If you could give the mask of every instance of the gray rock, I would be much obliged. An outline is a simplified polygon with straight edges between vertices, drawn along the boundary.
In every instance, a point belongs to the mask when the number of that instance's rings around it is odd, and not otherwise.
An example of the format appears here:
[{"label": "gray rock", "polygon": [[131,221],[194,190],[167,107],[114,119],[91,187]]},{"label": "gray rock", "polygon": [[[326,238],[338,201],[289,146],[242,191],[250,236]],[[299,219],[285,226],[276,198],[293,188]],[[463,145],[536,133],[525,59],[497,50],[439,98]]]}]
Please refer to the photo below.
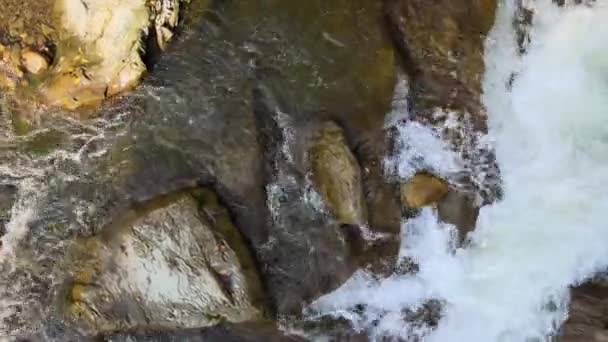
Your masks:
[{"label": "gray rock", "polygon": [[237,254],[220,232],[214,229],[215,224],[226,224],[225,218],[212,216],[204,217],[205,209],[199,214],[197,202],[187,194],[176,194],[170,198],[160,199],[146,208],[127,213],[102,231],[102,235],[84,240],[75,244],[72,253],[72,261],[74,265],[74,278],[69,290],[69,298],[65,311],[66,317],[88,333],[95,333],[148,325],[176,328],[192,328],[212,325],[222,320],[238,322],[261,317],[263,311],[259,280],[249,272],[244,271]]}]

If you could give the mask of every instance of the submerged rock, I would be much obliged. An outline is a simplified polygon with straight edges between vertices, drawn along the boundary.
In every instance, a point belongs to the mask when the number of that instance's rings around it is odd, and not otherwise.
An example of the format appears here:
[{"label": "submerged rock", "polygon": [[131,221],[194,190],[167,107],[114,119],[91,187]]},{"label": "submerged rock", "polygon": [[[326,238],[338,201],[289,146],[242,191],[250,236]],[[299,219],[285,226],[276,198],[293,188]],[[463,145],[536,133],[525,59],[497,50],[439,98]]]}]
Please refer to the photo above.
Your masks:
[{"label": "submerged rock", "polygon": [[199,213],[197,201],[185,194],[171,198],[161,199],[159,203],[152,203],[152,210],[147,213],[130,212],[104,229],[101,236],[89,238],[75,245],[72,252],[75,269],[74,277],[68,291],[64,316],[89,334],[146,326],[159,326],[169,328],[184,328],[210,326],[221,321],[240,322],[261,317],[263,308],[261,288],[257,276],[251,269],[251,260],[246,260],[242,263],[243,252],[234,252],[245,246],[233,246],[228,243],[234,241],[234,237],[223,238],[227,229],[232,230],[231,234],[238,234],[234,227],[224,227],[221,231],[214,230],[214,225],[226,219],[221,213],[205,213],[205,209]]},{"label": "submerged rock", "polygon": [[358,163],[348,146],[341,128],[334,123],[328,122],[320,126],[318,139],[310,150],[310,156],[315,183],[325,201],[339,222],[344,224],[365,225],[367,213],[363,196],[361,171]]},{"label": "submerged rock", "polygon": [[[360,265],[353,250],[352,235],[336,219],[317,206],[312,184],[306,176],[310,169],[304,158],[311,144],[304,131],[316,131],[318,122],[334,121],[339,124],[361,166],[364,197],[377,210],[369,222],[372,229],[399,232],[399,194],[383,180],[381,159],[384,148],[384,116],[390,105],[396,70],[392,47],[382,32],[381,3],[364,0],[330,2],[317,0],[303,4],[265,1],[214,1],[213,9],[197,27],[187,27],[171,50],[161,55],[155,71],[133,97],[111,103],[117,110],[104,117],[112,128],[93,121],[94,136],[79,137],[88,143],[70,149],[77,157],[48,154],[48,175],[67,174],[53,181],[50,195],[40,195],[42,212],[36,210],[37,225],[26,238],[36,257],[52,255],[53,277],[47,272],[40,275],[45,290],[36,292],[25,286],[21,291],[52,298],[48,293],[60,292],[63,306],[44,305],[38,316],[20,310],[18,327],[27,327],[29,321],[45,330],[50,317],[67,317],[71,326],[93,333],[157,325],[164,329],[207,326],[221,320],[259,319],[262,310],[253,298],[234,289],[234,284],[244,284],[245,269],[258,269],[270,299],[273,316],[300,315],[304,305],[343,284]],[[118,222],[114,212],[177,190],[201,186],[212,188],[226,213],[221,220],[206,203],[196,218],[188,198],[144,214],[137,210]],[[211,237],[209,231],[222,232],[223,222],[234,222],[257,260],[245,263],[229,238]],[[235,267],[235,276],[228,275],[213,249],[224,241],[235,254],[224,260]],[[263,111],[256,107],[257,95],[252,86],[267,87],[280,101],[267,101]],[[49,283],[66,278],[65,272],[73,273],[62,289]],[[70,247],[73,265],[63,261],[63,249]],[[69,87],[75,76],[66,76],[61,79]],[[208,203],[205,194],[196,194],[197,201]],[[93,60],[84,55],[84,71]],[[25,273],[18,284],[31,284]],[[90,98],[98,96],[97,88],[91,88]],[[165,291],[156,287],[161,277]],[[81,235],[93,237],[72,242]],[[224,226],[238,236],[232,225]],[[184,290],[180,296],[170,289]],[[239,10],[253,6],[257,11]],[[80,81],[97,84],[80,76]],[[73,132],[90,129],[80,126]],[[85,76],[80,68],[73,72]],[[59,220],[55,229],[47,228]],[[294,30],[294,22],[303,30]]]},{"label": "submerged rock", "polygon": [[401,189],[402,203],[411,208],[419,208],[432,205],[435,205],[449,193],[448,183],[438,177],[425,173],[418,173],[406,183],[402,185]]}]

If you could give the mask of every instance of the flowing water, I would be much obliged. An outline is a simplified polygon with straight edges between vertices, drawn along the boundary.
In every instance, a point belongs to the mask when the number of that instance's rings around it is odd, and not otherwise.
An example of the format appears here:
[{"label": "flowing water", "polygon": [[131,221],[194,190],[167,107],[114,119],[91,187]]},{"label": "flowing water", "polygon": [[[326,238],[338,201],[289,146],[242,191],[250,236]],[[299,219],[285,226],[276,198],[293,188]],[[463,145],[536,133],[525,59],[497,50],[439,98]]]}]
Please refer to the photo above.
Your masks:
[{"label": "flowing water", "polygon": [[[318,9],[329,3],[311,1],[306,13],[281,1],[265,1],[259,9],[251,2],[221,3],[202,27],[185,33],[174,51],[164,55],[147,83],[128,99],[106,107],[97,120],[74,121],[63,113],[45,113],[37,129],[26,136],[14,136],[5,112],[0,127],[0,195],[8,188],[14,199],[0,244],[0,342],[23,333],[38,333],[44,341],[66,341],[61,312],[71,266],[64,256],[79,237],[94,235],[129,204],[188,185],[192,179],[221,182],[235,198],[244,198],[241,221],[248,240],[269,250],[266,259],[280,254],[277,271],[302,276],[305,272],[310,283],[317,284],[314,272],[324,263],[321,280],[345,271],[344,261],[333,260],[343,247],[342,237],[332,235],[314,209],[285,202],[285,188],[302,185],[281,173],[293,172],[287,149],[299,146],[289,138],[290,129],[321,111],[345,112],[340,119],[365,128],[368,113],[384,106],[374,101],[385,85],[350,87],[364,79],[364,70],[376,77],[376,70],[369,67],[379,54],[354,53],[343,47],[364,36],[338,21],[316,21]],[[469,140],[466,151],[454,149],[436,129],[408,120],[407,81],[397,83],[394,111],[385,124],[396,127],[399,152],[386,163],[387,177],[405,180],[421,168],[430,168],[449,180],[461,173],[474,173],[474,182],[485,183],[485,169],[461,156],[463,152],[476,156],[494,148],[501,171],[503,196],[500,201],[482,208],[475,230],[465,248],[456,248],[455,228],[440,221],[434,209],[426,209],[402,224],[400,260],[414,260],[419,266],[416,274],[395,274],[384,279],[359,271],[341,287],[310,305],[315,312],[346,318],[374,339],[391,338],[431,341],[542,341],[555,336],[568,313],[569,288],[608,266],[608,230],[602,214],[608,210],[608,93],[608,3],[604,0],[560,7],[550,0],[523,1],[535,11],[526,54],[520,55],[513,23],[518,0],[502,0],[494,28],[487,41],[484,101],[489,113],[489,134]],[[254,85],[281,97],[272,103],[280,143],[275,146],[287,162],[267,191],[243,175],[260,174],[257,126],[252,89]],[[272,214],[281,208],[291,221],[264,232],[257,215],[267,203]],[[327,26],[343,34],[341,39],[314,31],[295,32],[291,25],[296,12],[308,26]],[[298,305],[301,298],[289,296],[301,289],[287,286],[274,291],[287,309]],[[315,223],[316,240],[289,232],[295,222],[309,228]],[[458,125],[456,115],[438,109],[437,116],[447,116],[446,125]],[[361,15],[355,1],[341,1],[340,6]],[[285,16],[276,16],[264,6],[271,4],[284,11]],[[392,84],[393,69],[378,69],[388,75],[386,84]],[[406,318],[426,310],[435,312],[418,319]],[[301,190],[288,198],[300,204]],[[273,245],[267,235],[283,238]],[[360,89],[370,91],[358,102]],[[378,41],[378,50],[384,52],[384,42]],[[277,139],[269,128],[268,139]]]},{"label": "flowing water", "polygon": [[[185,20],[184,29],[167,51],[158,57],[152,71],[139,89],[106,105],[90,119],[77,120],[62,112],[42,112],[32,131],[22,136],[14,133],[8,106],[0,105],[0,341],[23,338],[47,341],[83,340],[82,334],[93,335],[98,332],[80,332],[77,323],[65,321],[67,309],[71,304],[79,259],[97,259],[79,251],[87,248],[83,240],[111,235],[117,220],[119,228],[130,228],[120,219],[143,205],[171,193],[199,186],[211,188],[229,209],[230,216],[264,267],[253,271],[265,274],[270,298],[281,313],[300,311],[302,301],[312,299],[347,278],[355,267],[349,258],[348,246],[335,220],[328,223],[328,215],[315,206],[301,161],[306,146],[302,132],[312,131],[318,123],[331,117],[353,126],[353,132],[382,127],[384,114],[390,103],[396,68],[391,41],[381,34],[381,3],[362,0],[311,1],[296,4],[279,0],[191,2],[210,4],[201,15]],[[365,43],[366,51],[354,54],[352,49]],[[12,206],[5,215],[6,201]],[[206,315],[191,307],[193,314]],[[291,131],[300,134],[292,140]],[[372,138],[360,137],[363,143]]]},{"label": "flowing water", "polygon": [[[516,2],[508,0],[501,2],[494,27],[486,43],[486,71],[484,83],[484,101],[489,113],[489,136],[494,142],[497,158],[501,171],[504,196],[499,202],[482,208],[470,245],[454,250],[452,227],[440,222],[432,209],[426,209],[402,226],[402,257],[409,256],[419,264],[419,271],[413,275],[395,275],[379,281],[361,271],[341,288],[317,301],[312,307],[322,312],[350,319],[358,329],[369,331],[376,339],[385,336],[428,341],[543,341],[555,335],[568,314],[569,285],[575,285],[608,266],[608,227],[605,216],[608,206],[608,99],[608,3],[603,1],[560,7],[550,0],[529,1],[524,4],[535,11],[526,54],[519,56],[513,24]],[[402,152],[398,158],[400,176],[407,178],[416,166],[412,159],[420,157],[447,174],[459,166],[458,159],[437,136],[429,141],[433,131],[409,121],[400,127],[400,132],[425,139],[425,145]],[[418,322],[404,323],[404,312],[421,308],[433,298],[442,304],[441,316],[435,326]]]}]

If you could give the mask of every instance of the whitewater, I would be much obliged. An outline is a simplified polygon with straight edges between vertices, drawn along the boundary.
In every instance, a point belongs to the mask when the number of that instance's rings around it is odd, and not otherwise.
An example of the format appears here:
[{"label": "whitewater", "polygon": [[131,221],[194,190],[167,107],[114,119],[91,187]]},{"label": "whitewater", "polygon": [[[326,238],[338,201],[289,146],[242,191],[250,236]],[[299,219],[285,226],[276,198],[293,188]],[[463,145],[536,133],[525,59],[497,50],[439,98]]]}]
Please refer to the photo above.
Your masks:
[{"label": "whitewater", "polygon": [[[515,0],[505,0],[500,3],[495,24],[486,42],[483,100],[488,111],[489,135],[493,142],[501,174],[503,197],[496,203],[483,207],[469,245],[454,250],[454,227],[440,222],[433,208],[424,209],[418,216],[403,223],[401,257],[411,257],[419,266],[419,272],[412,275],[395,275],[379,281],[361,270],[339,289],[317,300],[311,307],[315,312],[348,318],[356,329],[368,331],[373,339],[392,337],[415,341],[546,341],[559,334],[559,328],[568,317],[569,287],[582,282],[608,266],[608,190],[608,18],[608,0],[599,0],[588,4],[559,7],[550,0],[529,1],[526,5],[535,11],[530,33],[531,41],[524,56],[518,53],[513,23],[516,7]],[[437,135],[434,142],[426,141],[422,155],[440,171],[451,172],[458,164],[453,162],[453,153]],[[404,322],[402,310],[419,308],[433,299],[442,303],[441,317],[436,327]],[[409,122],[400,127],[401,132],[428,138],[433,133],[429,128]],[[414,172],[406,151],[399,155],[400,175],[406,179]],[[445,157],[437,160],[438,148]]]}]

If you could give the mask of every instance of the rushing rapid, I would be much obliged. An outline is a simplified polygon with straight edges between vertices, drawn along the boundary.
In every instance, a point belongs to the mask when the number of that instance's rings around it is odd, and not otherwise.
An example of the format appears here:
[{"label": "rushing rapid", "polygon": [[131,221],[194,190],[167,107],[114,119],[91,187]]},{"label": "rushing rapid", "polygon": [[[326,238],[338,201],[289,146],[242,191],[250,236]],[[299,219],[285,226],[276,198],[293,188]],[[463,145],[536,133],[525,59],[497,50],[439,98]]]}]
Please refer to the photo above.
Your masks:
[{"label": "rushing rapid", "polygon": [[[318,311],[350,319],[356,328],[369,331],[373,337],[389,336],[428,341],[541,341],[556,335],[568,314],[569,286],[581,282],[608,266],[608,224],[604,216],[608,209],[608,108],[608,4],[604,1],[559,7],[550,0],[541,0],[531,3],[534,13],[527,53],[519,56],[513,25],[515,1],[501,1],[494,27],[486,43],[486,72],[484,82],[484,101],[489,113],[489,135],[494,142],[497,160],[501,170],[503,197],[499,202],[482,208],[468,247],[453,250],[453,227],[440,222],[432,209],[425,209],[416,217],[403,224],[401,254],[414,259],[421,269],[414,275],[395,275],[379,281],[361,271],[341,288],[317,301],[312,307]],[[419,146],[415,151],[441,172],[451,172],[456,165],[450,150],[437,154],[437,148],[448,148],[440,140]],[[440,319],[436,327],[403,322],[403,310],[420,308],[431,300],[438,300],[442,306]],[[428,139],[431,130],[409,121],[400,128],[400,132]],[[414,171],[409,152],[398,155],[399,175],[406,180]]]}]

